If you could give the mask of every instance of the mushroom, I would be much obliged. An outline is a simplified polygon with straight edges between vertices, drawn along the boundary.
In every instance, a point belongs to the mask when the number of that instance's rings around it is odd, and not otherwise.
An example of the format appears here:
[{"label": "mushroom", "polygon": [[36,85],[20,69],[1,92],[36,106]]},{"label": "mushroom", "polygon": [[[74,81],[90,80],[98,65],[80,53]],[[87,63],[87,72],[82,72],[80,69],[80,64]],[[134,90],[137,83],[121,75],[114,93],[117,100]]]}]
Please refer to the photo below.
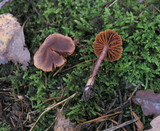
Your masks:
[{"label": "mushroom", "polygon": [[92,93],[92,90],[96,75],[98,71],[100,65],[102,61],[102,60],[106,60],[112,62],[120,59],[122,52],[122,40],[119,34],[112,30],[106,30],[108,31],[100,32],[96,37],[96,39],[93,44],[94,50],[94,52],[98,58],[94,67],[92,73],[89,78],[85,87],[84,86],[83,94],[82,98],[86,100],[89,99]]},{"label": "mushroom", "polygon": [[40,47],[37,51],[34,56],[34,65],[39,69],[41,69],[46,72],[50,72],[51,71],[57,67],[59,67],[63,65],[66,61],[65,56],[70,55],[74,52],[75,48],[75,46],[74,42],[70,37],[59,34],[52,34],[48,36]]}]

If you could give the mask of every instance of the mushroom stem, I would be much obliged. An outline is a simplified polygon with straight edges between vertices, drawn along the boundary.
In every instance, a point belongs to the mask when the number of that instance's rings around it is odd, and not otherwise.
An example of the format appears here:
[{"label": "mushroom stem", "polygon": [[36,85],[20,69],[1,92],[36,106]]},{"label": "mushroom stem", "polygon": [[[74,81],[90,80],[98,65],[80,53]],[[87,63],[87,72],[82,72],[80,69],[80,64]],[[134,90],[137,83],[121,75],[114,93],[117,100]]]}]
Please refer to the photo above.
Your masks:
[{"label": "mushroom stem", "polygon": [[105,45],[101,53],[101,54],[97,60],[93,69],[92,73],[89,78],[85,87],[84,86],[83,97],[81,98],[85,99],[85,100],[90,98],[91,94],[92,93],[91,88],[93,88],[93,86],[95,79],[97,73],[101,63],[102,63],[102,61],[106,55],[109,48],[109,47],[108,43],[107,45]]}]

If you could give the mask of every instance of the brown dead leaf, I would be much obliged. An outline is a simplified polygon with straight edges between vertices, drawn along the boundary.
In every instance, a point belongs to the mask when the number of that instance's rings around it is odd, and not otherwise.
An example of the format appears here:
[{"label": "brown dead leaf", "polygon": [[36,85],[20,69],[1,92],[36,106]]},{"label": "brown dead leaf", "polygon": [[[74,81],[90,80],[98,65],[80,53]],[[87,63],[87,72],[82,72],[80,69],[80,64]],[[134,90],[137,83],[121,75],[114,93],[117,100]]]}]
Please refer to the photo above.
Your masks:
[{"label": "brown dead leaf", "polygon": [[160,116],[158,116],[152,120],[150,124],[151,124],[152,128],[153,129],[145,130],[146,131],[160,131]]},{"label": "brown dead leaf", "polygon": [[4,64],[9,62],[7,61],[11,61],[16,64],[19,63],[23,65],[22,68],[26,68],[28,65],[29,60],[30,62],[30,54],[28,50],[25,46],[25,41],[24,36],[23,29],[17,21],[16,17],[15,19],[11,14],[4,14],[0,15],[0,50],[0,64]]},{"label": "brown dead leaf", "polygon": [[10,40],[10,44],[8,46],[6,55],[7,55],[8,60],[12,61],[14,63],[21,63],[23,65],[22,68],[26,68],[28,65],[29,60],[30,62],[30,54],[27,48],[23,47],[25,46],[25,42],[24,37],[23,28],[21,27],[22,28],[18,28],[20,29],[16,31],[11,41]]},{"label": "brown dead leaf", "polygon": [[134,97],[132,99],[135,104],[141,105],[142,110],[144,115],[156,115],[160,114],[160,94],[156,93],[158,94],[156,94],[150,90],[141,90],[139,91],[138,91]]},{"label": "brown dead leaf", "polygon": [[62,115],[62,111],[59,109],[58,108],[57,115],[55,122],[54,131],[76,131],[75,124],[70,122],[70,120],[65,118],[66,117]]},{"label": "brown dead leaf", "polygon": [[[135,122],[135,123],[138,131],[142,131],[144,129],[144,125],[140,119]],[[136,113],[132,111],[132,114],[134,118],[139,118],[137,114]]]}]

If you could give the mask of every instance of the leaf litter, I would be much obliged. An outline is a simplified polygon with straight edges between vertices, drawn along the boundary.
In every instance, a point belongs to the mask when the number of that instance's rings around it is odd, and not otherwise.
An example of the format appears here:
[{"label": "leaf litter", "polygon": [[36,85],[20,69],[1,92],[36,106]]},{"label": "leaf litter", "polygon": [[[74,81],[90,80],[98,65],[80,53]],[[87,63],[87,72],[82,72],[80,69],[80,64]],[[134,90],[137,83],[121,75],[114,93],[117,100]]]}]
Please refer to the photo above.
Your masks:
[{"label": "leaf litter", "polygon": [[76,131],[75,124],[71,122],[70,121],[69,119],[65,118],[66,117],[62,114],[62,110],[60,109],[58,109],[57,112],[57,116],[55,122],[54,131]]},{"label": "leaf litter", "polygon": [[138,91],[134,97],[132,99],[135,104],[141,105],[142,110],[144,115],[146,116],[150,115],[154,115],[156,116],[160,114],[160,93],[155,94],[155,93],[148,89],[149,90],[142,90]]},{"label": "leaf litter", "polygon": [[0,37],[1,35],[0,42],[0,64],[5,64],[11,61],[16,64],[18,63],[22,64],[22,68],[25,69],[27,67],[30,60],[30,54],[29,50],[25,47],[25,41],[23,29],[23,25],[22,28],[19,23],[18,24],[17,19],[10,14],[4,14],[0,15]]},{"label": "leaf litter", "polygon": [[[140,119],[136,121],[135,124],[137,128],[138,131],[142,131],[144,129],[144,125]],[[132,111],[133,112],[131,112],[134,118],[139,118],[137,114],[136,113]]]},{"label": "leaf litter", "polygon": [[27,125],[30,125],[32,121],[31,120],[35,117],[32,112],[31,103],[27,97],[23,95],[16,96],[14,97],[10,92],[6,91],[1,91],[0,89],[0,121],[7,124],[10,127],[15,130],[25,130],[31,128]]},{"label": "leaf litter", "polygon": [[158,116],[152,120],[150,124],[151,124],[152,128],[148,130],[144,130],[147,131],[159,131],[160,129],[160,116]]}]

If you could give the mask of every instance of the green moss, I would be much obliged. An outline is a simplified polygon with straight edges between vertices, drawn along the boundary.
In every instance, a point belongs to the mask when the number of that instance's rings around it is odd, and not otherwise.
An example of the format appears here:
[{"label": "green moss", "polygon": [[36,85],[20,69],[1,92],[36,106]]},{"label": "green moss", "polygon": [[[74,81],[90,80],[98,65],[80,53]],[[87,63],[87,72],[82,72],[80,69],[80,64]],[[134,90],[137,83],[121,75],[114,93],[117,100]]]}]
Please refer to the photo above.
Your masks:
[{"label": "green moss", "polygon": [[[160,42],[160,14],[152,8],[156,5],[158,9],[159,7],[155,4],[159,1],[149,1],[147,6],[136,1],[128,0],[125,2],[118,1],[109,8],[104,6],[106,4],[106,0],[52,0],[40,0],[35,2],[31,1],[14,1],[4,6],[0,12],[1,13],[12,13],[22,24],[27,20],[28,20],[24,28],[26,43],[31,53],[32,57],[47,36],[52,33],[61,33],[64,35],[68,35],[74,39],[78,39],[80,40],[76,47],[76,51],[73,55],[68,57],[68,61],[65,66],[57,75],[53,77],[54,72],[49,73],[45,73],[35,68],[32,60],[27,70],[23,70],[17,71],[17,69],[12,62],[7,65],[8,66],[1,65],[0,76],[3,77],[10,75],[15,77],[10,80],[6,78],[5,81],[7,81],[10,87],[10,82],[15,90],[25,86],[29,89],[25,92],[29,97],[32,102],[32,107],[36,110],[42,111],[47,105],[42,104],[43,101],[51,97],[60,96],[63,88],[65,90],[64,97],[67,97],[77,91],[78,95],[74,98],[65,106],[64,110],[66,114],[70,119],[79,123],[79,120],[88,120],[97,117],[97,112],[102,113],[107,112],[103,105],[106,104],[110,104],[109,99],[114,99],[114,92],[120,89],[126,91],[124,88],[127,81],[133,85],[140,83],[143,89],[159,90],[160,88]],[[95,36],[101,31],[107,30],[108,29],[113,29],[121,35],[123,40],[123,53],[122,57],[119,61],[110,63],[105,61],[102,64],[98,73],[94,87],[95,89],[93,99],[89,102],[85,102],[81,100],[82,92],[82,87],[84,87],[91,72],[95,61],[88,61],[91,60],[95,60],[96,58],[93,51],[92,44],[95,39]],[[49,125],[45,125],[43,127],[45,130]],[[45,121],[44,117],[40,122]],[[53,118],[47,121],[53,121]],[[54,119],[55,115],[56,114],[52,114]],[[7,68],[7,72],[5,72],[6,68]]]}]

